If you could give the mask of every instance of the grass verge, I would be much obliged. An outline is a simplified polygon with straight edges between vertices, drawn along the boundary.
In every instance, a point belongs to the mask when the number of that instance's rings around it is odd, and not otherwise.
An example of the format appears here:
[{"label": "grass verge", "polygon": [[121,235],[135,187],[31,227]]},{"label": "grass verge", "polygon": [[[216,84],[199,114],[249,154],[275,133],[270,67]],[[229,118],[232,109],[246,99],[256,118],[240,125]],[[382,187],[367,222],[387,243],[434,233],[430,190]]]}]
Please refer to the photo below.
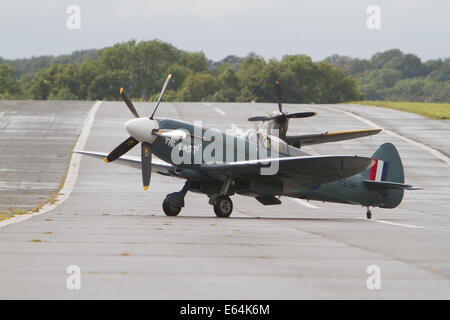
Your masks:
[{"label": "grass verge", "polygon": [[388,108],[417,114],[433,119],[450,119],[450,103],[435,103],[413,102],[402,102],[380,101],[369,101],[357,101],[347,102],[344,104],[359,104],[369,106],[374,106]]}]

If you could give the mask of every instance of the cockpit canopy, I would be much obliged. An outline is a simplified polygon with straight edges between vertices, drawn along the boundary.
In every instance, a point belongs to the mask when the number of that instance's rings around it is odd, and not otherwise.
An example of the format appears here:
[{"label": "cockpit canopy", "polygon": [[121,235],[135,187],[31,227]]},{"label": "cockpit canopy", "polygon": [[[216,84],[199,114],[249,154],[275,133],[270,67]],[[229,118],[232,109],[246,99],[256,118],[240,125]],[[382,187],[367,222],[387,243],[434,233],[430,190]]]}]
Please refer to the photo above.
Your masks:
[{"label": "cockpit canopy", "polygon": [[259,132],[254,129],[249,129],[240,136],[242,138],[253,143],[257,144],[277,153],[281,153],[288,154],[289,150],[288,144],[281,139],[273,135],[269,135],[264,132]]}]

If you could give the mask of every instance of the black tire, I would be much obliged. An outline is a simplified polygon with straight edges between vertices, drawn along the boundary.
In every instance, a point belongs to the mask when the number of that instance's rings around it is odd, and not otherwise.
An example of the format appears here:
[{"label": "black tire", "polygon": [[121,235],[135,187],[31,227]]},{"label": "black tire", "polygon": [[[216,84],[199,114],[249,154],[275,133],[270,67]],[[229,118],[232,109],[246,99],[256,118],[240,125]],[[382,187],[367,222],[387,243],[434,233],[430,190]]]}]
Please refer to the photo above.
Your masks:
[{"label": "black tire", "polygon": [[232,212],[233,208],[233,203],[230,197],[226,196],[221,196],[216,199],[214,206],[214,211],[217,217],[226,218],[230,216]]},{"label": "black tire", "polygon": [[163,201],[163,205],[162,205],[164,213],[168,216],[177,216],[180,212],[182,208],[180,207],[175,207],[168,203],[167,198]]}]

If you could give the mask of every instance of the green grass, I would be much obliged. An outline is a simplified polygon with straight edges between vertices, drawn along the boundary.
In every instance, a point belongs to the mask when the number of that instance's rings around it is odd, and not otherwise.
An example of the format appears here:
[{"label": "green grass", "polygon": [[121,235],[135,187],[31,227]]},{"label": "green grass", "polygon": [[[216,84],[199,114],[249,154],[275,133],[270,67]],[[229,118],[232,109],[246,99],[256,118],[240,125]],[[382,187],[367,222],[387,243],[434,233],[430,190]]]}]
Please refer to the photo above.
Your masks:
[{"label": "green grass", "polygon": [[450,119],[450,103],[433,103],[411,102],[402,102],[380,101],[355,101],[344,103],[347,104],[359,104],[363,105],[389,108],[403,111],[417,114],[433,119]]},{"label": "green grass", "polygon": [[16,215],[21,215],[30,213],[28,211],[16,208],[8,208],[6,212],[4,211],[0,211],[0,222],[4,220],[6,220],[15,216]]}]

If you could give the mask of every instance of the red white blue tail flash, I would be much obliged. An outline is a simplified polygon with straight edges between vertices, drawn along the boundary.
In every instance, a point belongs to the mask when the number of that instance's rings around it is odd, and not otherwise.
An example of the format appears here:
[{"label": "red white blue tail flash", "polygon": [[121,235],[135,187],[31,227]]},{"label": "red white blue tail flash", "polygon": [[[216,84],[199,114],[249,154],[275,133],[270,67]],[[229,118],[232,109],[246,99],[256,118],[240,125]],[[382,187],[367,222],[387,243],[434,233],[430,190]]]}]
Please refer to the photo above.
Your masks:
[{"label": "red white blue tail flash", "polygon": [[388,171],[389,163],[378,159],[374,159],[376,163],[372,166],[370,174],[370,180],[373,181],[386,181]]}]

